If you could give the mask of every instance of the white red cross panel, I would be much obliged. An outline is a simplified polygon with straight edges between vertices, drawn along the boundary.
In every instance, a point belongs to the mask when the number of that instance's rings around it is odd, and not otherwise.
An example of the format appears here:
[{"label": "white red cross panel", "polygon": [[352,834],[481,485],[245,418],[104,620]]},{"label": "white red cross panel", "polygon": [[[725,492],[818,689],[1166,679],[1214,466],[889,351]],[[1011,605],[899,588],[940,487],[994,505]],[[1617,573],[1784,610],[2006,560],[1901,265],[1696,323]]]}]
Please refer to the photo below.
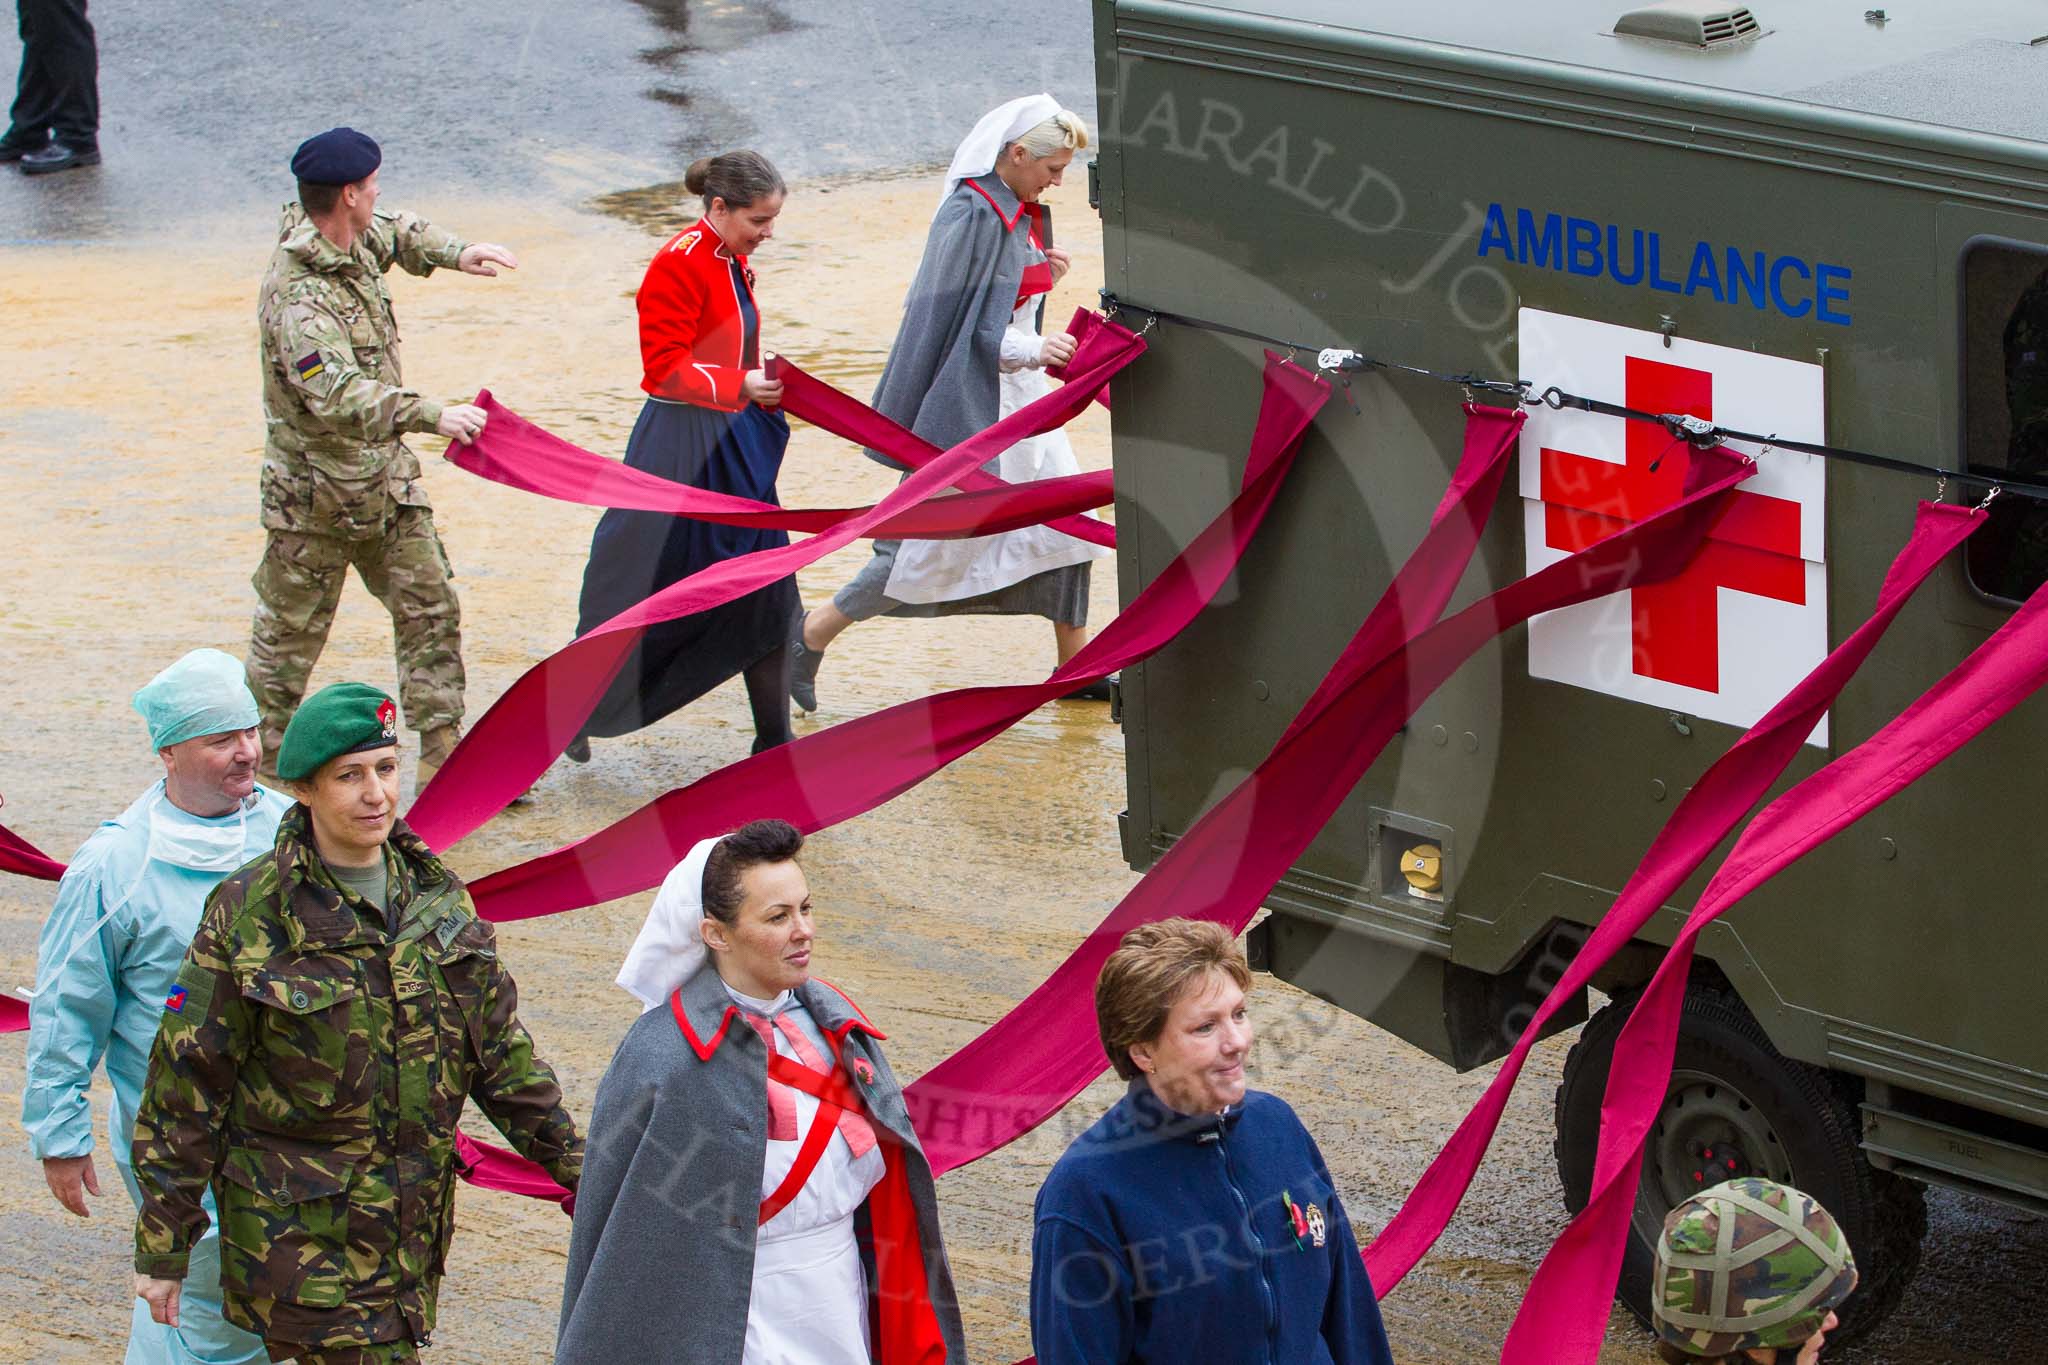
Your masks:
[{"label": "white red cross panel", "polygon": [[[1756,721],[1825,656],[1828,647],[1824,542],[1825,463],[1818,456],[1768,449],[1688,568],[1676,578],[1535,618],[1530,625],[1530,675],[1745,728]],[[1733,428],[1812,442],[1825,441],[1824,376],[1820,365],[1673,338],[1656,333],[1526,308],[1519,316],[1520,372],[1536,383],[1650,412],[1691,414]],[[1528,572],[1532,573],[1677,500],[1688,468],[1690,449],[1659,426],[1579,411],[1532,409],[1519,447]],[[1825,718],[1809,742],[1827,745]],[[1731,442],[1730,449],[1756,456],[1757,448]]]}]

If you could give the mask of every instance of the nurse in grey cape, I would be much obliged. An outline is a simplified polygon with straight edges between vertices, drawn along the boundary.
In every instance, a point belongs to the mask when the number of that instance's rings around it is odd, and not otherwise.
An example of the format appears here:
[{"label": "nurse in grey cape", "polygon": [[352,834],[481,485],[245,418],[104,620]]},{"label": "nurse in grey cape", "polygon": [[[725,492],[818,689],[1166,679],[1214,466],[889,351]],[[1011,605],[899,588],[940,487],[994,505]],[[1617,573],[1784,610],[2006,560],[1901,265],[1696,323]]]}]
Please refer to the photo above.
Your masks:
[{"label": "nurse in grey cape", "polygon": [[933,1179],[880,1044],[883,1036],[842,992],[809,974],[814,935],[809,888],[795,858],[803,836],[785,821],[761,820],[697,846],[667,878],[617,980],[644,1005],[597,1089],[577,1198],[556,1355],[557,1365],[616,1365],[622,1361],[739,1362],[744,1365],[942,1365],[966,1360],[960,1317],[942,1243]]},{"label": "nurse in grey cape", "polygon": [[[956,151],[898,332],[871,406],[942,450],[953,446],[1050,391],[1044,369],[1071,360],[1076,342],[1064,331],[1041,336],[1045,296],[1069,267],[1068,253],[1053,244],[1049,210],[1039,200],[1090,141],[1085,122],[1047,93],[1011,101],[984,116]],[[1090,562],[1108,550],[1042,525],[995,535],[942,541],[876,541],[871,561],[830,600],[798,619],[791,641],[793,700],[805,713],[816,710],[816,678],[825,648],[853,622],[873,617],[972,614],[1040,615],[1053,623],[1058,663],[1065,663],[1085,644]],[[1066,435],[1059,429],[1018,443],[983,467],[1009,483],[1022,483],[1080,472]],[[1106,701],[1106,683],[1074,695]],[[900,467],[872,449],[870,457]]]}]

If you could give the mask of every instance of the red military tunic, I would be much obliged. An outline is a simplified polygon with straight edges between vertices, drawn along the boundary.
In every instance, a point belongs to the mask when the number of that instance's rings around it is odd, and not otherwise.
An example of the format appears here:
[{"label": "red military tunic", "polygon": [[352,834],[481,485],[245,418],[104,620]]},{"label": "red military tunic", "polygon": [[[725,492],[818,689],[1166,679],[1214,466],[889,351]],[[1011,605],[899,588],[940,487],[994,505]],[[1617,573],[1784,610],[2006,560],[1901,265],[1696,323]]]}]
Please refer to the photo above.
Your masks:
[{"label": "red military tunic", "polygon": [[668,241],[650,263],[637,296],[644,391],[653,397],[731,412],[743,409],[742,385],[746,372],[760,367],[757,315],[752,291],[753,275],[745,257],[732,254],[708,220],[700,220]]}]

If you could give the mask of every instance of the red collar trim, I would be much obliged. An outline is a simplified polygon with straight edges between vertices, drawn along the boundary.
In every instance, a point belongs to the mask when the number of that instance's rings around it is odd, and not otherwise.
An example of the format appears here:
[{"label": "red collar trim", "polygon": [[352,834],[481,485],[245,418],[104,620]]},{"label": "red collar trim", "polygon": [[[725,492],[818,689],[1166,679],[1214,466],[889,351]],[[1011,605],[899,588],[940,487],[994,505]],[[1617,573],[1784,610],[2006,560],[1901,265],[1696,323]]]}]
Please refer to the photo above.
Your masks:
[{"label": "red collar trim", "polygon": [[680,986],[670,997],[671,1012],[682,1034],[700,1061],[708,1062],[725,1036],[734,1016],[739,1012],[736,1005],[728,1004],[722,1016],[717,1030],[708,1042],[700,1041],[690,1022],[680,999]]},{"label": "red collar trim", "polygon": [[854,1018],[848,1019],[831,1031],[836,1040],[842,1041],[851,1030],[856,1027],[877,1040],[886,1041],[887,1035],[874,1026],[857,1004],[843,990],[823,978],[814,976],[810,979],[817,984],[831,990],[842,999],[853,1012]]},{"label": "red collar trim", "polygon": [[984,199],[1003,223],[1006,231],[1011,231],[1032,206],[1019,201],[1015,214],[1005,216],[1002,209],[990,192],[977,181],[971,179],[964,182]]}]

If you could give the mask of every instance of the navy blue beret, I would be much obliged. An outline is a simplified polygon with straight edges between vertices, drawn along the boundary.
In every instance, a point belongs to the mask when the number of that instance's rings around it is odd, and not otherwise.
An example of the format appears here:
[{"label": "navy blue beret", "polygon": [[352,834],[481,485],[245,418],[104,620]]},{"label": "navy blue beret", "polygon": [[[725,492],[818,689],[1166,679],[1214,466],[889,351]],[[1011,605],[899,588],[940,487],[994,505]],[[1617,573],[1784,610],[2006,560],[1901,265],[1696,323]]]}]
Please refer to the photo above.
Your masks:
[{"label": "navy blue beret", "polygon": [[312,137],[300,144],[291,161],[291,169],[296,179],[310,184],[336,186],[353,184],[368,177],[381,164],[381,150],[375,141],[352,128],[338,127]]}]

